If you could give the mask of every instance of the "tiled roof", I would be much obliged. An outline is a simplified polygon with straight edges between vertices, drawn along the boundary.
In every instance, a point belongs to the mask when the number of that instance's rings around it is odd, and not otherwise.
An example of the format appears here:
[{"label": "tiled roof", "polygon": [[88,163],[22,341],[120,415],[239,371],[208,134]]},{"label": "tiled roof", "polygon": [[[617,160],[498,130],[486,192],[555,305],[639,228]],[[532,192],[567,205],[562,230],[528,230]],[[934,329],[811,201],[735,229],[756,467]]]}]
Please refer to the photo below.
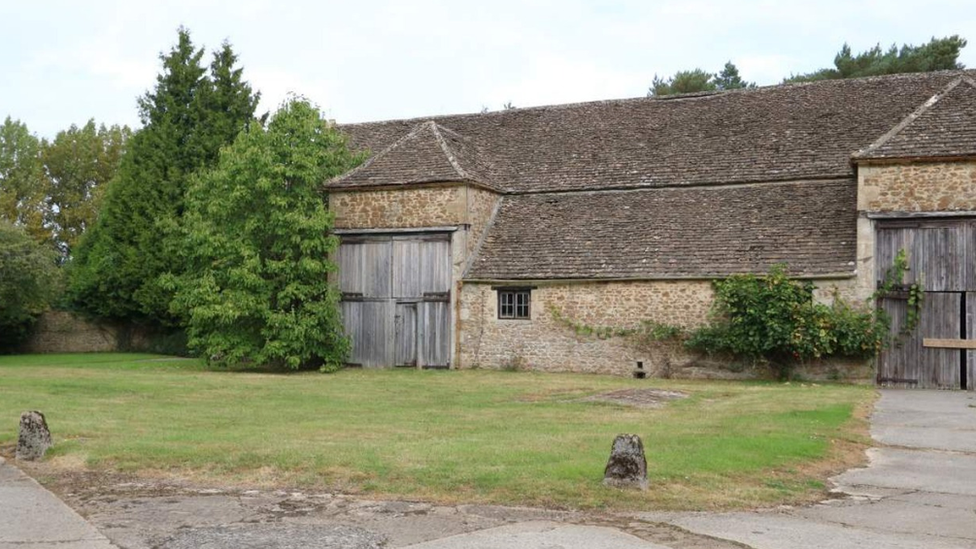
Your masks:
[{"label": "tiled roof", "polygon": [[409,132],[383,150],[375,154],[359,167],[333,180],[329,185],[340,188],[348,187],[405,185],[430,182],[463,181],[474,183],[490,188],[495,188],[488,174],[490,170],[473,144],[452,131],[441,127],[432,120],[417,125]]},{"label": "tiled roof", "polygon": [[848,180],[616,191],[513,195],[505,196],[494,222],[465,278],[500,280],[538,279],[711,277],[748,272],[763,272],[776,263],[786,263],[794,275],[853,275],[854,269],[856,234],[856,181]]},{"label": "tiled roof", "polygon": [[976,81],[967,76],[955,80],[946,88],[932,98],[869,147],[855,155],[856,160],[902,159],[907,158],[948,158],[960,156],[976,156]]},{"label": "tiled roof", "polygon": [[[739,183],[853,176],[851,154],[871,144],[958,77],[974,75],[974,71],[946,71],[773,86],[757,89],[663,97],[616,100],[501,111],[490,113],[342,125],[355,148],[373,150],[373,161],[329,185],[347,187],[424,182],[458,176],[436,151],[437,136],[455,132],[461,150],[471,151],[478,168],[461,167],[469,177],[509,192],[527,192]],[[455,152],[456,161],[466,155]]]}]

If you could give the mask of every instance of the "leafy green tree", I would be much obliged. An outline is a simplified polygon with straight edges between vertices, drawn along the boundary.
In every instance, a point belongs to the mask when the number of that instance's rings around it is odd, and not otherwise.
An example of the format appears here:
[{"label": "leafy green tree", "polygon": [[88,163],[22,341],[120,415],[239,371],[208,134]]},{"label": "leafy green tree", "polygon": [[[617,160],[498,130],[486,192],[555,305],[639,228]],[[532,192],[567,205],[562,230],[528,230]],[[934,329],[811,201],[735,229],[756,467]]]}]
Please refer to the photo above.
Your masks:
[{"label": "leafy green tree", "polygon": [[190,347],[200,351],[214,363],[298,367],[318,366],[327,371],[339,368],[348,350],[338,309],[339,291],[326,281],[336,267],[327,258],[336,249],[337,239],[330,234],[333,222],[321,191],[322,182],[353,167],[363,159],[347,150],[345,137],[321,117],[320,111],[304,100],[294,99],[282,106],[265,129],[254,124],[221,153],[217,167],[194,176],[187,197],[184,254],[187,274],[171,280],[177,291],[174,307],[186,320]]},{"label": "leafy green tree", "polygon": [[231,142],[237,133],[251,123],[258,98],[234,67],[236,59],[228,43],[215,54],[210,76],[201,64],[204,51],[193,46],[188,30],[180,28],[177,45],[161,57],[163,68],[154,88],[139,100],[140,117],[144,127],[131,138],[115,179],[109,186],[96,224],[79,246],[69,285],[69,297],[75,308],[97,317],[159,326],[174,325],[178,321],[169,312],[173,294],[160,283],[163,277],[181,270],[177,254],[182,236],[180,228],[188,179],[195,171],[212,165],[221,147]]},{"label": "leafy green tree", "polygon": [[728,60],[719,74],[709,73],[699,68],[688,71],[678,71],[672,77],[665,79],[655,75],[652,81],[652,85],[648,92],[648,96],[661,96],[675,94],[722,90],[726,90],[755,87],[754,83],[744,81],[741,77],[737,68],[732,62]]},{"label": "leafy green tree", "polygon": [[39,242],[51,242],[51,230],[44,225],[47,214],[46,196],[48,191],[43,173],[40,157],[41,144],[39,139],[29,131],[24,123],[13,120],[8,116],[0,127],[0,219],[24,228],[33,239]]},{"label": "leafy green tree", "polygon": [[43,141],[41,149],[41,160],[47,180],[48,198],[47,223],[53,232],[56,244],[64,259],[69,258],[80,237],[94,223],[106,185],[116,174],[131,132],[128,127],[96,125],[93,119],[80,128],[74,125],[67,130],[59,132],[52,142]]},{"label": "leafy green tree", "polygon": [[805,82],[832,79],[841,79],[903,73],[909,73],[964,69],[964,65],[958,62],[958,56],[968,42],[957,35],[947,37],[938,39],[934,37],[926,44],[915,46],[906,44],[899,48],[893,44],[888,50],[882,50],[879,44],[865,52],[853,54],[851,48],[845,43],[834,59],[834,68],[826,68],[810,73],[790,76],[783,82]]},{"label": "leafy green tree", "polygon": [[713,80],[714,75],[699,68],[688,71],[678,71],[671,77],[667,79],[662,78],[655,75],[652,81],[652,85],[648,92],[648,96],[661,96],[674,94],[698,92],[715,90],[716,86]]},{"label": "leafy green tree", "polygon": [[26,336],[37,317],[43,312],[57,295],[60,271],[57,267],[57,255],[54,249],[37,242],[28,235],[24,228],[15,226],[8,221],[0,220],[0,350],[9,350]]},{"label": "leafy green tree", "polygon": [[721,71],[713,77],[712,81],[718,90],[727,90],[748,88],[752,88],[756,87],[755,83],[749,82],[742,79],[736,66],[731,61],[727,61]]}]

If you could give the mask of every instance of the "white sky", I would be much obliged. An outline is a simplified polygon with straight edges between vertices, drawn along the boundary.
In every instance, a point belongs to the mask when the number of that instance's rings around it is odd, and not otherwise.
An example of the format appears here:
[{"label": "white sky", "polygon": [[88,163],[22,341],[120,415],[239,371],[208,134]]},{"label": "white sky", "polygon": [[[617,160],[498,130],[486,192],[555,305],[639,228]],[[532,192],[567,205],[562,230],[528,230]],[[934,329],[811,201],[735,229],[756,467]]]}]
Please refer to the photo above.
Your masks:
[{"label": "white sky", "polygon": [[[508,100],[519,107],[644,95],[655,73],[664,76],[696,66],[715,73],[730,58],[747,80],[774,85],[790,74],[828,67],[845,40],[856,52],[880,44],[926,43],[930,38],[959,34],[976,42],[976,3],[971,0],[850,0],[846,1],[696,0],[595,1],[573,0],[385,1],[379,0],[298,2],[259,0],[85,0],[0,0],[0,120],[9,114],[43,137],[88,119],[137,127],[136,97],[152,87],[160,67],[158,55],[175,44],[177,26],[187,26],[195,44],[211,50],[228,38],[240,58],[246,79],[263,94],[261,112],[273,109],[292,91],[316,101],[330,118],[350,122],[499,109]],[[961,62],[976,69],[975,42],[962,51]]]}]

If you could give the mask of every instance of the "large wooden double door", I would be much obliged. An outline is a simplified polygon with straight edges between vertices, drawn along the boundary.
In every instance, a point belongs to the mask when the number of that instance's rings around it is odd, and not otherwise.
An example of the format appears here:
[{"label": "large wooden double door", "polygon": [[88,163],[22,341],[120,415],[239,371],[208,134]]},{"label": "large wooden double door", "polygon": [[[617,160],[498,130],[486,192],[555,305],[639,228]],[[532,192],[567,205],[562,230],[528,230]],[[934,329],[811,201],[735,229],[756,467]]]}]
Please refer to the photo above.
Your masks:
[{"label": "large wooden double door", "polygon": [[907,292],[893,292],[879,303],[892,320],[895,343],[883,351],[879,359],[878,382],[883,386],[952,389],[975,389],[974,368],[976,364],[976,349],[965,347],[976,344],[976,230],[976,220],[971,219],[917,220],[879,221],[877,227],[876,254],[879,282],[883,279],[885,271],[892,266],[899,251],[904,249],[910,263],[903,279],[906,286],[918,283],[924,291],[920,315],[916,328],[906,335],[899,335],[908,320],[910,306]]},{"label": "large wooden double door", "polygon": [[352,348],[349,363],[366,367],[409,366],[446,368],[450,366],[451,332],[450,296],[451,284],[450,235],[445,233],[428,234],[343,236],[337,256],[345,333],[351,338]]}]

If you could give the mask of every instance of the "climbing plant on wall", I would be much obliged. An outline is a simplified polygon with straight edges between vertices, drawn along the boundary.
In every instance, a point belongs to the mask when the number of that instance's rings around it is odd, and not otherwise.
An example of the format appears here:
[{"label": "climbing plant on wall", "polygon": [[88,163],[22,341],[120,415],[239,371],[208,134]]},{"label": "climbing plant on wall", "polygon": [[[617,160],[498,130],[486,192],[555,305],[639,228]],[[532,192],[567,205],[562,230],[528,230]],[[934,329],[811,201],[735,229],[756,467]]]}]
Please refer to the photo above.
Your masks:
[{"label": "climbing plant on wall", "polygon": [[[872,298],[877,301],[891,296],[896,292],[901,291],[907,293],[907,304],[906,319],[904,324],[899,331],[898,338],[903,338],[911,334],[917,327],[921,319],[921,315],[924,298],[924,273],[919,272],[914,283],[906,285],[904,281],[905,274],[909,269],[909,259],[907,253],[903,248],[896,253],[893,263],[885,272],[884,276]],[[879,308],[877,313],[889,324],[891,320],[884,311]]]}]

